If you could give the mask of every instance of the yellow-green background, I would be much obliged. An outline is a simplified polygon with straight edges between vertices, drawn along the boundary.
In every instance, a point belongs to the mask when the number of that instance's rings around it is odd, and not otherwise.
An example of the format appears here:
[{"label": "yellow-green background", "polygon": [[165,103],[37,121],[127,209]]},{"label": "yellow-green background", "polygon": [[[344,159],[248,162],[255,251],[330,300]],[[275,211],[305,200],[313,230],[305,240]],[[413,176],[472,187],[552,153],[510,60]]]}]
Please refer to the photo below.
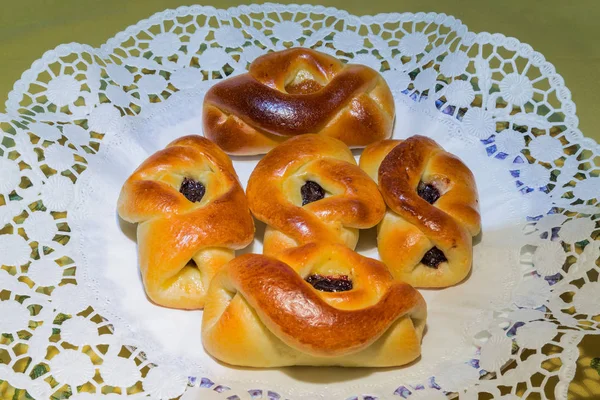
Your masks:
[{"label": "yellow-green background", "polygon": [[[513,36],[545,55],[546,59],[555,65],[557,72],[563,76],[577,106],[581,129],[585,135],[600,141],[600,112],[598,108],[600,96],[600,0],[516,1],[448,0],[305,0],[300,2],[337,7],[358,15],[385,12],[409,12],[430,11],[450,14],[460,19],[474,32],[485,31]],[[184,5],[201,4],[224,8],[250,2],[235,0],[212,0],[208,2],[170,0],[0,0],[0,111],[4,110],[4,103],[13,84],[28,67],[46,51],[60,44],[74,41],[97,46],[128,26],[159,11]],[[577,375],[570,387],[570,398],[600,398],[600,374],[589,367],[592,357],[600,357],[600,340],[589,338],[582,344]],[[283,4],[290,1],[278,0]]]},{"label": "yellow-green background", "polygon": [[[577,106],[581,129],[585,135],[600,140],[600,130],[596,128],[600,121],[600,112],[595,111],[600,97],[600,0],[508,0],[300,0],[295,2],[326,5],[344,9],[354,14],[374,14],[382,12],[405,12],[432,11],[453,15],[461,20],[474,32],[499,32],[530,44],[556,66],[557,71],[563,76]],[[159,11],[184,5],[201,4],[224,8],[250,2],[235,0],[186,1],[182,0],[0,0],[0,111],[14,82],[43,52],[60,44],[74,41],[97,46],[128,26]],[[290,3],[285,0],[280,3]]]}]

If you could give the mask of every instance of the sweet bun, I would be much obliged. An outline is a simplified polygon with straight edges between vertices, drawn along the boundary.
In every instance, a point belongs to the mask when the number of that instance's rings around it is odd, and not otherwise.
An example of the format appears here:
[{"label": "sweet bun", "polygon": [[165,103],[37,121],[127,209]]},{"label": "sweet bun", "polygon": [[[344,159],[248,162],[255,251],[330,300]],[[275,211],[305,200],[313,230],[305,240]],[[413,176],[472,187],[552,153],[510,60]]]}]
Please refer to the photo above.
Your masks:
[{"label": "sweet bun", "polygon": [[312,242],[326,242],[341,243],[354,250],[358,240],[359,230],[375,226],[383,217],[386,207],[376,185],[365,172],[358,167],[352,153],[345,144],[334,138],[314,134],[294,137],[278,146],[261,159],[249,178],[247,193],[250,208],[255,217],[267,225],[263,242],[264,254],[271,255],[286,248],[298,246]]},{"label": "sweet bun", "polygon": [[395,112],[392,94],[386,82],[377,71],[362,65],[345,64],[332,56],[306,48],[294,48],[266,54],[258,58],[250,65],[248,73],[228,78],[214,85],[206,94],[203,107],[203,123],[204,135],[216,143],[228,154],[248,155],[265,153],[287,139],[301,134],[312,133],[337,138],[351,147],[362,147],[391,135]]},{"label": "sweet bun", "polygon": [[207,288],[213,276],[222,265],[234,258],[234,251],[246,246],[253,240],[254,226],[245,195],[228,156],[209,140],[200,136],[188,136],[176,140],[144,161],[127,180],[122,188],[118,202],[118,212],[121,218],[129,222],[138,224],[137,231],[139,262],[144,286],[148,297],[158,305],[183,309],[197,309],[203,307]]},{"label": "sweet bun", "polygon": [[202,339],[206,351],[215,358],[229,364],[251,367],[277,367],[297,365],[365,367],[382,367],[403,365],[419,357],[427,312],[424,298],[411,285],[395,281],[381,262],[360,255],[342,245],[313,243],[301,247],[285,250],[277,259],[262,255],[250,254],[241,256],[228,263],[215,277],[210,287],[202,324]]},{"label": "sweet bun", "polygon": [[378,184],[388,209],[378,228],[378,247],[381,260],[386,264],[396,278],[407,282],[416,287],[446,287],[459,283],[469,274],[472,264],[472,237],[479,234],[481,227],[478,194],[473,174],[459,158],[447,152],[434,141],[422,136],[414,136],[405,140],[386,140],[368,146],[361,156],[360,165]]}]

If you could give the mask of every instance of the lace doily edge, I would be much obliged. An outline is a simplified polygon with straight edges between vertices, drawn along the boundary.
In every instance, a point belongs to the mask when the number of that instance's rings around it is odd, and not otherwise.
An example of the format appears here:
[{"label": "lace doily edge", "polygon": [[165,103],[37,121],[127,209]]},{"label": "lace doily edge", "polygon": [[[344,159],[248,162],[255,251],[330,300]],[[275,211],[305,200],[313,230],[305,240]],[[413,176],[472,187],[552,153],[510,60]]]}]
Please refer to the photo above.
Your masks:
[{"label": "lace doily edge", "polygon": [[564,78],[556,72],[554,65],[546,60],[542,54],[534,50],[532,46],[515,38],[498,33],[481,32],[477,33],[468,31],[468,27],[459,19],[442,13],[425,12],[413,13],[381,13],[373,15],[357,16],[333,7],[318,6],[305,4],[292,4],[286,5],[273,3],[238,5],[227,9],[219,9],[212,6],[182,6],[175,9],[168,9],[158,12],[119,32],[97,48],[76,42],[62,44],[44,53],[41,58],[33,62],[30,68],[22,73],[21,77],[15,82],[5,104],[5,111],[10,117],[18,113],[20,94],[24,93],[31,78],[42,71],[43,66],[71,53],[85,51],[104,57],[108,55],[129,36],[138,32],[169,17],[201,13],[239,15],[250,12],[263,12],[269,7],[277,11],[323,12],[365,24],[386,22],[392,19],[399,19],[408,16],[415,18],[423,18],[427,16],[432,19],[436,17],[446,18],[442,23],[446,25],[458,24],[457,34],[467,43],[488,43],[492,41],[512,49],[518,49],[532,54],[528,57],[535,59],[547,69],[548,73],[556,78],[557,92],[565,95],[561,102],[568,103],[571,113],[565,113],[565,119],[572,119],[572,124],[566,124],[572,131],[571,139],[576,141],[582,146],[600,154],[600,144],[593,138],[584,136],[578,127],[579,121],[576,112],[576,106],[571,98],[571,92],[565,85]]}]

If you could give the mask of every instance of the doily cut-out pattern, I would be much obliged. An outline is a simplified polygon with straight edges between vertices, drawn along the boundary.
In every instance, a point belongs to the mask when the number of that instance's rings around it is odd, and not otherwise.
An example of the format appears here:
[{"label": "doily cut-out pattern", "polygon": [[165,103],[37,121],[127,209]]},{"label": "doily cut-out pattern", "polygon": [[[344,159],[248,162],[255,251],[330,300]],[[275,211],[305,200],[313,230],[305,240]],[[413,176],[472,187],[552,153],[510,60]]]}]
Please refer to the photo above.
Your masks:
[{"label": "doily cut-out pattern", "polygon": [[[387,14],[359,17],[332,8],[267,4],[220,10],[208,7],[185,7],[160,13],[121,32],[98,49],[73,43],[45,53],[15,84],[0,118],[0,332],[0,379],[34,399],[60,398],[155,399],[269,399],[302,398],[302,394],[256,382],[230,384],[201,375],[165,355],[149,338],[118,317],[118,302],[105,294],[101,272],[91,267],[94,260],[81,246],[96,239],[87,222],[94,210],[85,207],[104,195],[102,179],[92,185],[98,166],[108,164],[107,148],[134,152],[154,151],[171,138],[152,137],[145,150],[136,145],[160,115],[164,126],[181,123],[181,115],[192,114],[206,88],[213,82],[245,71],[249,63],[264,52],[299,46],[311,47],[350,62],[364,63],[382,72],[399,102],[451,127],[454,135],[483,153],[488,161],[509,174],[523,201],[522,234],[513,239],[519,251],[520,275],[509,300],[481,318],[486,323],[470,330],[474,351],[462,361],[445,360],[422,381],[397,381],[381,386],[364,379],[364,385],[331,394],[340,399],[440,399],[449,393],[458,393],[461,399],[476,399],[480,393],[503,399],[527,397],[566,399],[568,384],[574,375],[580,339],[600,332],[599,234],[600,146],[581,134],[570,93],[552,65],[529,46],[498,34],[472,33],[457,19],[441,14]],[[310,398],[332,398],[322,394]]]}]

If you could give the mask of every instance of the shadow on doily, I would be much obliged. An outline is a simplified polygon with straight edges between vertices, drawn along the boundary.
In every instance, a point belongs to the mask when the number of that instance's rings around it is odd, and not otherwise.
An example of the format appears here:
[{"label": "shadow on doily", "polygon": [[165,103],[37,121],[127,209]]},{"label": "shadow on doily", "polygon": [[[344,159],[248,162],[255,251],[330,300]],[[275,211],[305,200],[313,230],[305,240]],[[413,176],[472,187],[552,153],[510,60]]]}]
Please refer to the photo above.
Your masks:
[{"label": "shadow on doily", "polygon": [[254,218],[255,230],[254,238],[252,242],[246,247],[236,252],[236,256],[239,256],[243,254],[248,254],[252,253],[261,254],[262,250],[263,240],[266,227],[266,224]]},{"label": "shadow on doily", "polygon": [[403,369],[412,367],[420,361],[421,357],[403,366],[379,368],[366,368],[360,367],[356,368],[338,367],[322,367],[300,366],[282,368],[281,371],[290,377],[296,380],[308,383],[321,384],[337,383],[342,382],[365,378],[375,373],[393,371],[402,371]]},{"label": "shadow on doily", "polygon": [[121,231],[128,239],[135,243],[137,243],[137,224],[128,222],[123,219],[117,214],[118,224]]}]

